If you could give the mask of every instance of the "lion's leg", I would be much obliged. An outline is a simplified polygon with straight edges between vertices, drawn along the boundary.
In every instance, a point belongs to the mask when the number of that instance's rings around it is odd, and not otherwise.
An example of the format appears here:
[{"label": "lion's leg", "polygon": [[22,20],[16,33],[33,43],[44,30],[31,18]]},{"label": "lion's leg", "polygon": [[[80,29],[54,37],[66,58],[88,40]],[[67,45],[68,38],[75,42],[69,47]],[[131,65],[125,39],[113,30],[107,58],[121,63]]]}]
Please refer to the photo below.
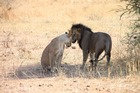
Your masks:
[{"label": "lion's leg", "polygon": [[83,69],[84,71],[86,60],[87,62],[88,55],[88,51],[83,51],[83,63],[81,69]]},{"label": "lion's leg", "polygon": [[90,61],[89,72],[90,70],[91,68],[93,72],[93,65],[94,57],[94,53],[90,53],[90,59],[89,63]]}]

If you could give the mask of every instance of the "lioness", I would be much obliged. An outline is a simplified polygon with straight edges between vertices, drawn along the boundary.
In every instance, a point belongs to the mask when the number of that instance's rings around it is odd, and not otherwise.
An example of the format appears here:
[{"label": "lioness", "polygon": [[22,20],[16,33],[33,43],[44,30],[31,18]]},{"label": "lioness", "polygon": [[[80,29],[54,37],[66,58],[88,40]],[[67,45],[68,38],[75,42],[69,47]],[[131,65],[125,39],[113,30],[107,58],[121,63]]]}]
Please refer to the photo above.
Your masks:
[{"label": "lioness", "polygon": [[71,39],[70,35],[66,32],[66,33],[59,36],[53,39],[44,50],[42,54],[41,60],[41,64],[43,69],[45,72],[48,71],[54,72],[54,71],[58,70],[61,65],[61,61],[62,59],[65,46],[66,44],[66,47],[70,47],[71,45]]}]

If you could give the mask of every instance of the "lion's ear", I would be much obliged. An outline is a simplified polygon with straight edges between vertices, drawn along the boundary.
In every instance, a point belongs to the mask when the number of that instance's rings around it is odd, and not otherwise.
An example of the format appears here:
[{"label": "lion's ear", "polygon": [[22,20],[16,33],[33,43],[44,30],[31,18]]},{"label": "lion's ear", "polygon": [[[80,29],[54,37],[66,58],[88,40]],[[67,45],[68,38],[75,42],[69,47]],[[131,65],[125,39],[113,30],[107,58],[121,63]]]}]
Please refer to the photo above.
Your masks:
[{"label": "lion's ear", "polygon": [[72,31],[68,29],[69,34],[70,32]]},{"label": "lion's ear", "polygon": [[72,30],[68,30],[69,37],[70,36],[72,35]]}]

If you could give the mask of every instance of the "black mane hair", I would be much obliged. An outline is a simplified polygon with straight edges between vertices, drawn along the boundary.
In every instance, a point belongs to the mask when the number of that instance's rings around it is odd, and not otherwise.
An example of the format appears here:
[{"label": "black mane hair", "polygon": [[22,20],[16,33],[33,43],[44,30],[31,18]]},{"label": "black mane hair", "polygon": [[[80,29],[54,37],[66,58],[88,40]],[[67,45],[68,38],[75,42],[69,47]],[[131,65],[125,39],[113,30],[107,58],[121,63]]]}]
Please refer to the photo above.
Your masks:
[{"label": "black mane hair", "polygon": [[88,31],[92,32],[92,30],[88,27],[80,23],[81,24],[73,24],[71,28],[72,29],[81,29],[83,31]]},{"label": "black mane hair", "polygon": [[[80,31],[81,35],[79,41],[78,39],[78,43],[81,49],[82,47],[82,42],[85,35],[89,35],[89,34],[86,33],[89,32],[90,32],[90,35],[87,39],[90,39],[90,37],[93,33],[90,28],[82,24],[73,24],[71,28],[71,30],[76,29],[80,29]],[[87,43],[88,48],[90,44],[91,43]]]}]

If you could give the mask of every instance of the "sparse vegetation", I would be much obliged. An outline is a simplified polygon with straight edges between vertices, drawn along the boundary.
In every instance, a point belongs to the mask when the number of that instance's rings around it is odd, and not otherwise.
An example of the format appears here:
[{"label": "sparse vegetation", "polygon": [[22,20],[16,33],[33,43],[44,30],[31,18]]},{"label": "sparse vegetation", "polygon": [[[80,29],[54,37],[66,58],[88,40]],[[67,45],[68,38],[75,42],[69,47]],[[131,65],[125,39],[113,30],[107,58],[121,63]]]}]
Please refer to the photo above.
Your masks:
[{"label": "sparse vegetation", "polygon": [[139,72],[140,70],[140,52],[139,54],[140,48],[140,0],[126,0],[125,2],[127,3],[125,7],[125,9],[124,7],[121,11],[123,12],[120,17],[122,18],[123,16],[127,15],[129,16],[131,20],[130,21],[131,23],[129,27],[132,30],[129,32],[127,32],[126,37],[125,35],[123,43],[126,44],[127,48],[126,46],[126,50],[128,54],[127,56],[126,54],[127,58],[126,62],[127,60],[128,70],[127,69],[128,73],[133,72]]},{"label": "sparse vegetation", "polygon": [[[129,61],[130,55],[125,50],[126,46],[121,46],[121,37],[125,35],[126,32],[130,31],[129,27],[129,21],[124,20],[128,18],[126,16],[122,16],[123,20],[119,20],[119,16],[114,12],[109,10],[117,9],[119,4],[123,6],[126,5],[118,0],[0,0],[0,64],[0,92],[3,93],[54,93],[93,93],[91,92],[99,93],[97,92],[106,93],[139,93],[140,86],[139,82],[140,82],[139,74],[126,74],[127,70],[126,69],[130,64],[125,65]],[[113,45],[112,49],[111,66],[111,78],[107,78],[106,60],[99,62],[98,69],[101,75],[100,79],[94,72],[88,71],[88,65],[89,67],[88,59],[86,66],[87,70],[81,72],[80,67],[82,63],[82,52],[78,45],[79,44],[72,45],[73,49],[71,48],[65,49],[62,62],[62,66],[59,74],[55,74],[51,75],[47,74],[42,74],[42,70],[40,62],[41,55],[44,49],[49,43],[52,39],[61,34],[65,32],[70,28],[73,23],[83,23],[90,27],[94,31],[100,31],[108,33],[112,38]],[[1,2],[6,2],[9,1],[11,7],[10,10],[7,10],[7,17],[1,9],[4,9],[5,5],[1,5]],[[130,56],[137,57],[133,54],[140,52],[137,50]],[[132,62],[135,58],[133,60],[131,59]]]}]

